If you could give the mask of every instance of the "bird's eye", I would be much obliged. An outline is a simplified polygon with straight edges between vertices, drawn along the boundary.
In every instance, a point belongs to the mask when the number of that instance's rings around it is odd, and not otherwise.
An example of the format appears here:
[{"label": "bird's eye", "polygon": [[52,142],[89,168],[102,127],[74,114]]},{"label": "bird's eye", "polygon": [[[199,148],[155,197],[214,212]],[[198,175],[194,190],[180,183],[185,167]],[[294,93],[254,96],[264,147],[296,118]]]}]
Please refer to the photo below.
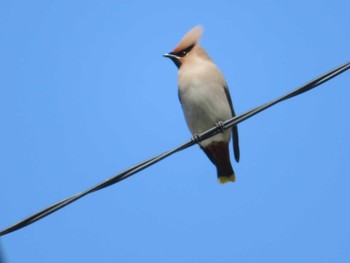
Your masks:
[{"label": "bird's eye", "polygon": [[181,52],[180,56],[183,57],[187,54],[187,51],[185,50]]},{"label": "bird's eye", "polygon": [[195,45],[192,45],[187,48],[177,53],[176,55],[180,57],[184,57],[191,51],[194,46]]}]

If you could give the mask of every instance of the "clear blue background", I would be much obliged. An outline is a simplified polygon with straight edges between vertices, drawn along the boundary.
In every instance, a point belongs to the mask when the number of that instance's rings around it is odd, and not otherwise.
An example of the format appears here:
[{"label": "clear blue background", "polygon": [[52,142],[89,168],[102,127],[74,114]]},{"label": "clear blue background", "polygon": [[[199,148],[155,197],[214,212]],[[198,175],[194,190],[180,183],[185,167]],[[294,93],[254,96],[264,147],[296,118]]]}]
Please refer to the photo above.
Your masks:
[{"label": "clear blue background", "polygon": [[[349,1],[341,1],[135,1],[122,1],[2,1],[0,5],[0,168],[0,228],[4,228],[55,202],[86,189],[136,163],[181,144],[190,138],[177,97],[177,70],[171,61],[161,55],[172,50],[184,34],[195,25],[202,24],[206,30],[201,43],[224,73],[238,114],[283,94],[350,59],[350,38]],[[239,125],[241,152],[241,163],[233,163],[237,176],[237,183],[222,186],[217,183],[215,168],[197,146],[177,154],[117,185],[91,195],[30,226],[1,238],[2,251],[6,262],[295,262],[350,262],[349,160],[350,152],[350,71],[304,95],[278,105]]]}]

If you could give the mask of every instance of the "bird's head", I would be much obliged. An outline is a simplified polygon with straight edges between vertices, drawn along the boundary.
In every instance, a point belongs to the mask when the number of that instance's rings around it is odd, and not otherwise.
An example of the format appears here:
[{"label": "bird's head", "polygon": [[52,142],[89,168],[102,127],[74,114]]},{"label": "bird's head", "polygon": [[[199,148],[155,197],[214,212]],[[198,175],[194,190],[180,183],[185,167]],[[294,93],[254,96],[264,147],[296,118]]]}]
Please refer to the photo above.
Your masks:
[{"label": "bird's head", "polygon": [[202,26],[198,25],[190,30],[181,40],[179,43],[172,52],[164,54],[163,56],[166,57],[170,58],[175,64],[178,68],[180,68],[182,64],[186,62],[190,56],[191,54],[197,52],[194,50],[197,50],[202,49],[197,45],[200,40],[203,30]]}]

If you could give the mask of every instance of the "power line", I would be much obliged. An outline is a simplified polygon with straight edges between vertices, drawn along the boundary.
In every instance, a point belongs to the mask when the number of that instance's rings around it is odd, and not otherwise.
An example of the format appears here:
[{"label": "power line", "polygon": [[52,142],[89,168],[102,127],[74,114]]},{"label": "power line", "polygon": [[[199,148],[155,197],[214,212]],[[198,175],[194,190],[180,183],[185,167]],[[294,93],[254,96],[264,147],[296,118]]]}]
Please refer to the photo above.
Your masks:
[{"label": "power line", "polygon": [[137,173],[162,160],[175,153],[190,147],[197,143],[202,141],[217,134],[242,122],[249,118],[274,105],[308,91],[320,85],[344,72],[350,68],[350,62],[348,62],[318,77],[304,85],[276,99],[262,105],[254,108],[240,115],[225,121],[202,133],[195,136],[190,140],[183,144],[175,148],[144,161],[102,182],[87,190],[72,196],[50,206],[22,220],[15,224],[0,231],[0,236],[13,232],[31,224],[68,205],[89,194],[110,186],[119,182]]}]

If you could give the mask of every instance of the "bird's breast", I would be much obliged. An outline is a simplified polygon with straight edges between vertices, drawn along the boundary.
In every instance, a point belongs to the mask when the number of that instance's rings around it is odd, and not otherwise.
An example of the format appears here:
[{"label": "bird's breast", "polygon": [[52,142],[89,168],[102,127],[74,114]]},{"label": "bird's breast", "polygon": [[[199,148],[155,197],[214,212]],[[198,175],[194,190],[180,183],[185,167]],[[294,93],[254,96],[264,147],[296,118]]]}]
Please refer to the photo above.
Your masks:
[{"label": "bird's breast", "polygon": [[[208,73],[199,70],[199,71],[188,72],[193,74],[179,74],[179,95],[187,124],[192,134],[199,134],[212,127],[219,121],[224,121],[232,117],[230,106],[224,89],[225,82],[223,77],[219,71],[212,71]],[[213,139],[218,141],[229,140],[230,131],[229,130],[222,134],[216,135]]]}]

